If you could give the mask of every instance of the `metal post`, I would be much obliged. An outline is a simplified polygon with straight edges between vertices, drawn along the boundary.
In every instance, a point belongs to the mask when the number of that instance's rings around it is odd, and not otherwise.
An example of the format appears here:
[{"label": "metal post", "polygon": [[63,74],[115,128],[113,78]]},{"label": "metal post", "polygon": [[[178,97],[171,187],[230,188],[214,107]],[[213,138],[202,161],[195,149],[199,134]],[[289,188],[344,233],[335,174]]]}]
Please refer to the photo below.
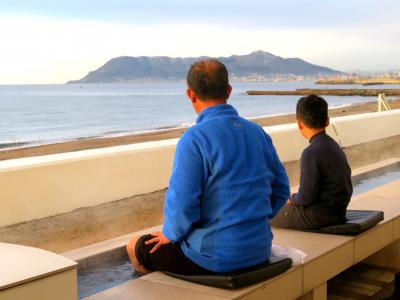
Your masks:
[{"label": "metal post", "polygon": [[385,99],[385,95],[383,94],[379,94],[378,97],[378,111],[381,112],[382,110],[382,106],[386,111],[391,110],[391,108],[388,103],[387,103]]},{"label": "metal post", "polygon": [[378,97],[378,112],[381,112],[382,110],[382,94],[379,94]]}]

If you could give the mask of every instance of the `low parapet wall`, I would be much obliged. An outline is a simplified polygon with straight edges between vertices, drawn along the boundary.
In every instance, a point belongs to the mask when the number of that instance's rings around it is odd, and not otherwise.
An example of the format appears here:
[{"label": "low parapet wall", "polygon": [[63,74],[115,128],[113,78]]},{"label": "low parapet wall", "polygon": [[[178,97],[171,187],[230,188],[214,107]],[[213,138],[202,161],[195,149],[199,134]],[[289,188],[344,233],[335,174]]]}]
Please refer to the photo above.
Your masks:
[{"label": "low parapet wall", "polygon": [[[173,157],[177,139],[98,149],[3,161],[0,162],[0,226],[4,226],[63,213],[82,207],[92,206],[136,195],[144,194],[167,188],[172,166]],[[400,136],[400,110],[394,111],[333,118],[327,132],[345,148],[376,141],[387,138]],[[303,150],[309,143],[298,132],[296,124],[289,124],[263,128],[271,135],[275,146],[282,161],[287,164],[299,159]]]},{"label": "low parapet wall", "polygon": [[332,121],[336,134],[340,141],[341,146],[345,148],[378,140],[389,138],[400,135],[400,110],[394,110],[390,111],[377,113],[369,113],[357,115],[334,118]]}]

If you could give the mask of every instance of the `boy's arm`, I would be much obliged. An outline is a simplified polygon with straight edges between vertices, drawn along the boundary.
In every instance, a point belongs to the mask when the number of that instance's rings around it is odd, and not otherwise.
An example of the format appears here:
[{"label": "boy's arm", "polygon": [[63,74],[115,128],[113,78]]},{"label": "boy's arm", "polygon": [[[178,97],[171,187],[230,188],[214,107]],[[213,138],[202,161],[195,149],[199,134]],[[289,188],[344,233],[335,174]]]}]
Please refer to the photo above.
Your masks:
[{"label": "boy's arm", "polygon": [[304,151],[301,158],[300,175],[300,184],[298,192],[292,195],[291,200],[295,205],[302,206],[308,205],[314,202],[318,198],[319,188],[319,178],[320,174],[317,160],[314,154],[306,151]]},{"label": "boy's arm", "polygon": [[284,205],[287,201],[290,195],[290,191],[289,182],[285,169],[278,156],[275,148],[270,137],[266,133],[267,141],[268,145],[272,154],[273,164],[274,179],[271,186],[272,190],[271,198],[271,202],[272,214],[270,218],[274,217]]},{"label": "boy's arm", "polygon": [[164,210],[164,222],[162,232],[168,239],[174,242],[181,241],[184,236],[188,233],[193,223],[197,222],[200,218],[200,200],[202,193],[202,184],[204,176],[203,161],[202,156],[199,149],[187,132],[181,138],[177,145],[174,160],[173,168],[168,190],[166,196]]}]

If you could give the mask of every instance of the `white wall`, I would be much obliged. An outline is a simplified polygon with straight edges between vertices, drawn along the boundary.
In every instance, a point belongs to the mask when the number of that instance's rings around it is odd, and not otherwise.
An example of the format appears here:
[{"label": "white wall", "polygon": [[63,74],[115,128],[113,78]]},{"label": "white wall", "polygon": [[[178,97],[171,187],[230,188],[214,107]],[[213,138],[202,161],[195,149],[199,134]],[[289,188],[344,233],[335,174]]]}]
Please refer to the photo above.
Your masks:
[{"label": "white wall", "polygon": [[378,113],[370,113],[351,116],[346,116],[333,119],[333,124],[341,143],[342,147],[348,147],[394,136],[400,135],[400,110],[394,110]]},{"label": "white wall", "polygon": [[[302,136],[297,127],[297,124],[286,124],[284,125],[279,125],[267,127],[264,127],[264,130],[271,136],[272,140],[282,162],[286,162],[299,160],[301,156],[302,151],[309,145],[309,141]],[[339,140],[332,125],[327,128],[327,133],[332,137],[339,143]]]},{"label": "white wall", "polygon": [[[3,226],[71,211],[77,208],[91,206],[132,196],[156,191],[167,187],[172,165],[174,152],[177,139],[90,150],[28,158],[0,161],[0,226]],[[332,125],[327,132],[345,147],[400,134],[400,111],[366,114],[355,116],[335,118],[331,120]],[[271,136],[280,157],[283,162],[298,160],[303,149],[309,144],[300,134],[295,124],[268,127],[264,128]]]}]

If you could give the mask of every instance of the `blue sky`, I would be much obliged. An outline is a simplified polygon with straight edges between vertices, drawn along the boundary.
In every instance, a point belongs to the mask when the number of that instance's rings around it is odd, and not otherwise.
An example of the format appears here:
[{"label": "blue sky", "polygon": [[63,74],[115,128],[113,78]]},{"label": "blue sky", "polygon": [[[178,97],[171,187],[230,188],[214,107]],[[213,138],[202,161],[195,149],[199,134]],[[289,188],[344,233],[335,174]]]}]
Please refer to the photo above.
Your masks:
[{"label": "blue sky", "polygon": [[75,0],[63,1],[36,1],[22,0],[0,1],[0,39],[2,43],[0,50],[0,83],[31,83],[62,82],[84,76],[89,71],[95,69],[112,57],[124,55],[215,56],[227,56],[233,54],[244,54],[260,49],[285,57],[300,57],[311,62],[342,70],[380,70],[400,68],[400,60],[397,54],[400,44],[400,22],[397,15],[400,10],[400,1],[389,0],[373,1],[335,0],[283,0],[245,1],[233,0],[157,1],[153,0],[141,1],[113,0],[81,1]]}]

